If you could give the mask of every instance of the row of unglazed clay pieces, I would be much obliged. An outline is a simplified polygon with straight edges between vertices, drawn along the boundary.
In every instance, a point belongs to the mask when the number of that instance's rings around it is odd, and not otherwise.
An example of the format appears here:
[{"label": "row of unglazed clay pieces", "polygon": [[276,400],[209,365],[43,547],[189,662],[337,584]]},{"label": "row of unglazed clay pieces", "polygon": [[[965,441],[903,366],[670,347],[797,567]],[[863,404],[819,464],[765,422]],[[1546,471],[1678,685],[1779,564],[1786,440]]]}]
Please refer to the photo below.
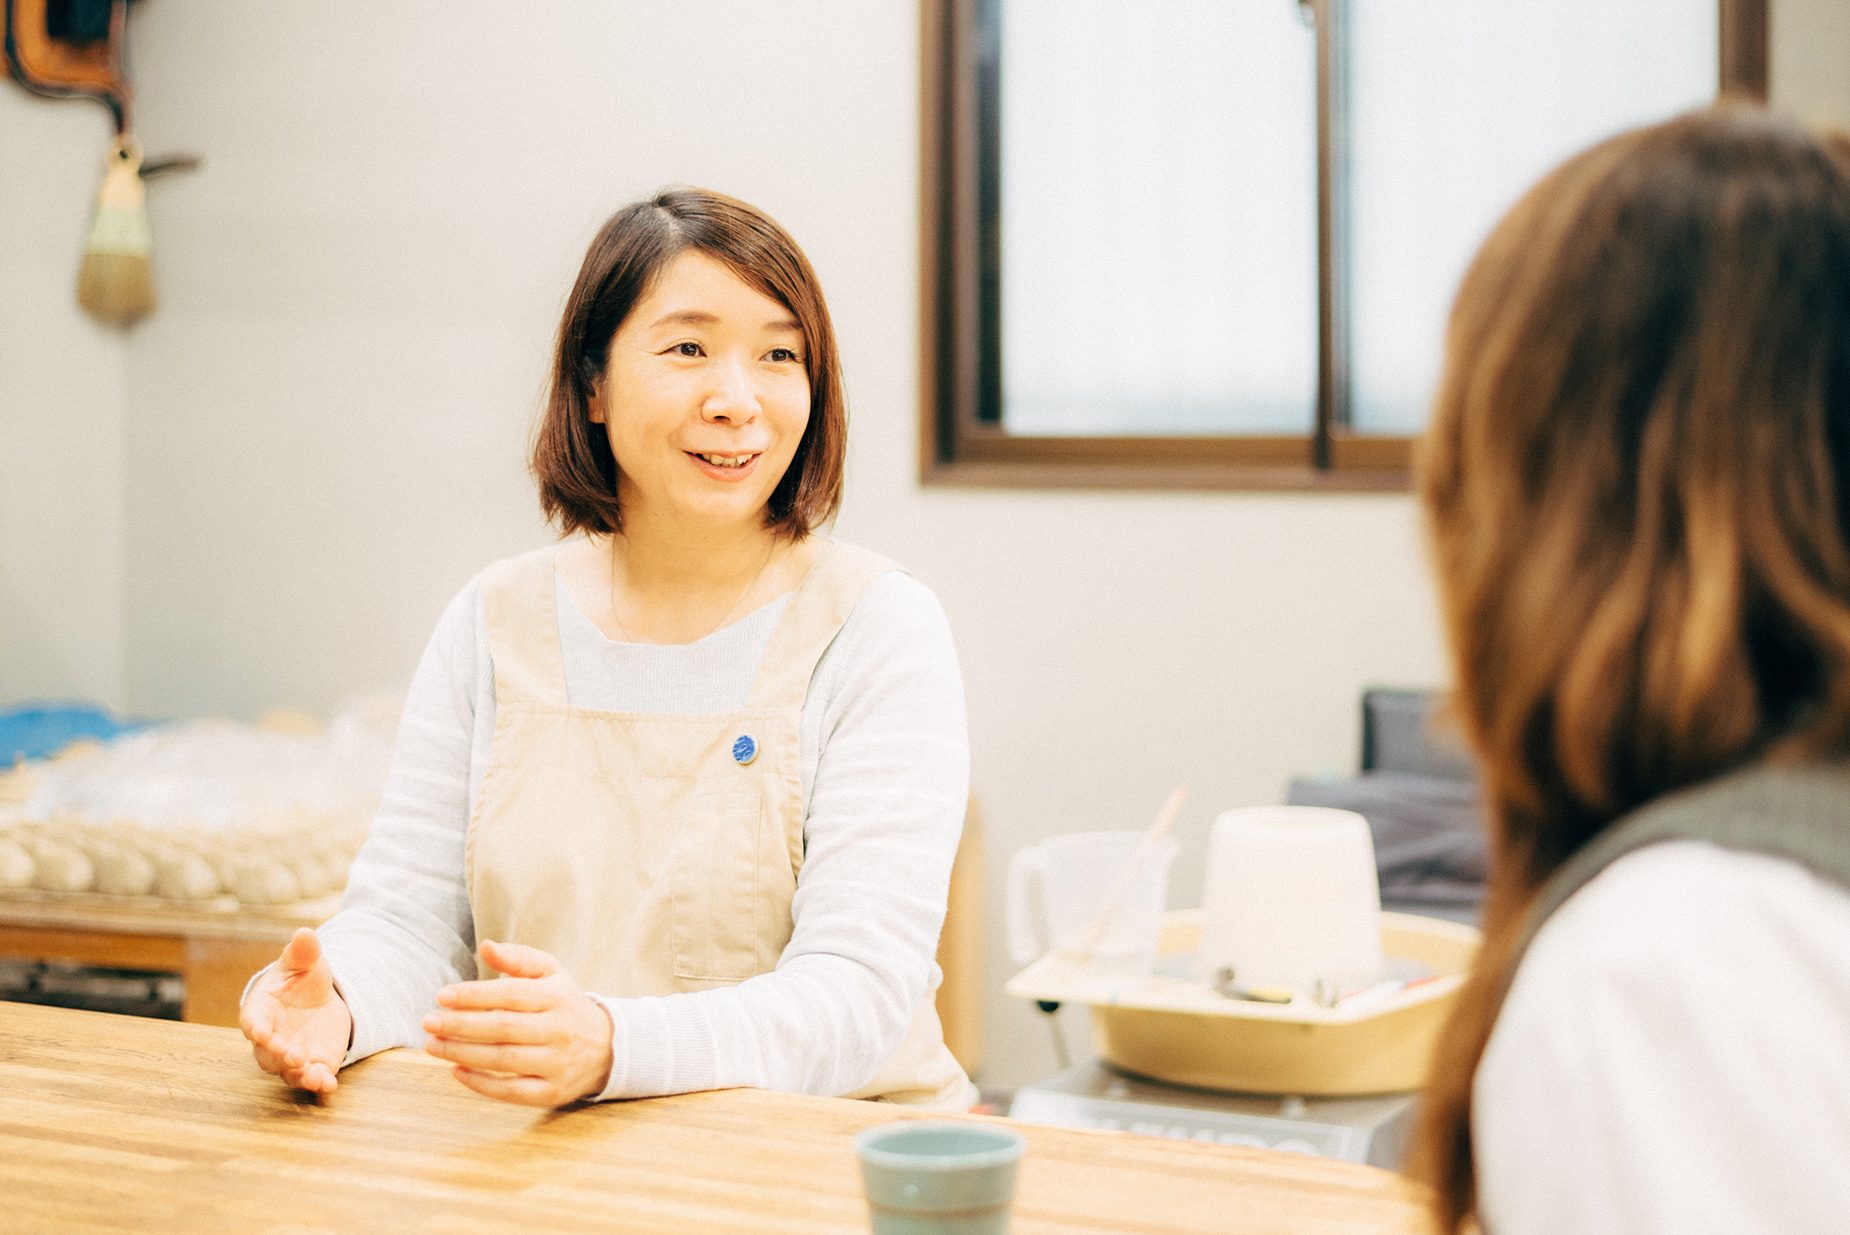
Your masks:
[{"label": "row of unglazed clay pieces", "polygon": [[362,832],[350,820],[319,820],[282,828],[264,827],[231,834],[209,829],[152,828],[130,823],[98,824],[80,821],[22,822],[0,828],[0,891],[16,889],[197,901],[228,895],[243,903],[271,905],[318,897],[340,889]]}]

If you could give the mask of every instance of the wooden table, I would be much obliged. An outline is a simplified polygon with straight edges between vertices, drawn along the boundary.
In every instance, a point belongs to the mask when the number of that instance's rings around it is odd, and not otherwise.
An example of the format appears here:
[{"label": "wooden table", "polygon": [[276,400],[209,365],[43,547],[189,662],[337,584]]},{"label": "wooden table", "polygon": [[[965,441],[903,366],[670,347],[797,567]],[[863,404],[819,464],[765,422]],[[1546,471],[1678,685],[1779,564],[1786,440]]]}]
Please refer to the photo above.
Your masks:
[{"label": "wooden table", "polygon": [[179,973],[185,985],[184,1020],[231,1027],[238,1021],[238,999],[250,975],[276,957],[287,938],[299,925],[318,925],[337,908],[337,896],[270,908],[243,907],[227,896],[197,905],[167,904],[148,898],[13,891],[0,897],[0,957]]},{"label": "wooden table", "polygon": [[[915,1116],[890,1105],[737,1090],[546,1112],[501,1104],[463,1090],[443,1067],[414,1052],[392,1051],[347,1069],[338,1092],[324,1099],[292,1092],[256,1070],[238,1033],[220,1028],[0,1003],[0,1229],[10,1231],[411,1232],[513,1233],[537,1230],[820,1235],[868,1230],[851,1136],[871,1124]],[[1289,1154],[1114,1133],[1014,1125],[1030,1140],[1018,1184],[1013,1235],[1101,1235],[1105,1232],[1355,1235],[1425,1231],[1419,1192],[1400,1178],[1374,1168]]]}]

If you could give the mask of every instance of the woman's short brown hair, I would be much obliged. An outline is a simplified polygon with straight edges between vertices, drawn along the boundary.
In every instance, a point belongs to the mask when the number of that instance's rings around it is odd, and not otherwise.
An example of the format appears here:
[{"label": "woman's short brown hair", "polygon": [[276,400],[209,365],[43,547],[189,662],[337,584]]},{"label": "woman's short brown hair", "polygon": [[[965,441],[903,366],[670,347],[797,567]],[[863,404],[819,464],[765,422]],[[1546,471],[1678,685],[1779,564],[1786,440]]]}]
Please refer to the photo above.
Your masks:
[{"label": "woman's short brown hair", "polygon": [[788,309],[800,325],[810,386],[810,417],[791,464],[767,502],[767,525],[780,537],[799,540],[832,517],[839,508],[845,455],[846,413],[837,345],[819,280],[798,245],[774,220],[745,202],[701,188],[674,188],[622,208],[606,221],[589,247],[568,300],[557,335],[548,394],[534,438],[531,461],[545,515],[563,532],[615,533],[622,528],[616,464],[603,426],[592,423],[590,400],[607,367],[613,335],[673,258],[689,250],[705,253],[732,269],[745,283]]}]

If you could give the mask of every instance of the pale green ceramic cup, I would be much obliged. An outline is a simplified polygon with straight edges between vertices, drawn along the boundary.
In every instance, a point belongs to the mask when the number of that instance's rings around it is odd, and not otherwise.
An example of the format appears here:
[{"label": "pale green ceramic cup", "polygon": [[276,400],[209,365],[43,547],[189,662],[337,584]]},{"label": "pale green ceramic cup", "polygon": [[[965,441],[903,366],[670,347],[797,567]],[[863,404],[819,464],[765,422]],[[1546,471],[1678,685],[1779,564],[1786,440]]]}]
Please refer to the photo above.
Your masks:
[{"label": "pale green ceramic cup", "polygon": [[868,1129],[854,1139],[861,1166],[874,1235],[1006,1235],[1017,1164],[1027,1144],[1020,1134],[991,1124],[904,1120]]}]

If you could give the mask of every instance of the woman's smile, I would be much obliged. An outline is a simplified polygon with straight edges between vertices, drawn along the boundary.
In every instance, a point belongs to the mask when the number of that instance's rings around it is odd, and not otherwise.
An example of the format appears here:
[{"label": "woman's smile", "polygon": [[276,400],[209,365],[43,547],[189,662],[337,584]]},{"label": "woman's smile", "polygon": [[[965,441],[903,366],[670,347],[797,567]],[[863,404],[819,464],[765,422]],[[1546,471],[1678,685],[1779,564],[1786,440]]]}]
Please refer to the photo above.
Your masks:
[{"label": "woman's smile", "polygon": [[793,460],[808,423],[811,393],[802,330],[789,308],[744,282],[730,267],[703,253],[689,250],[673,258],[614,335],[594,420],[604,423],[624,490],[628,516],[668,517],[711,527],[723,523],[756,527],[763,523],[765,506]]},{"label": "woman's smile", "polygon": [[727,454],[699,452],[685,452],[702,473],[722,482],[739,482],[750,476],[755,470],[756,463],[762,456],[762,452]]}]

